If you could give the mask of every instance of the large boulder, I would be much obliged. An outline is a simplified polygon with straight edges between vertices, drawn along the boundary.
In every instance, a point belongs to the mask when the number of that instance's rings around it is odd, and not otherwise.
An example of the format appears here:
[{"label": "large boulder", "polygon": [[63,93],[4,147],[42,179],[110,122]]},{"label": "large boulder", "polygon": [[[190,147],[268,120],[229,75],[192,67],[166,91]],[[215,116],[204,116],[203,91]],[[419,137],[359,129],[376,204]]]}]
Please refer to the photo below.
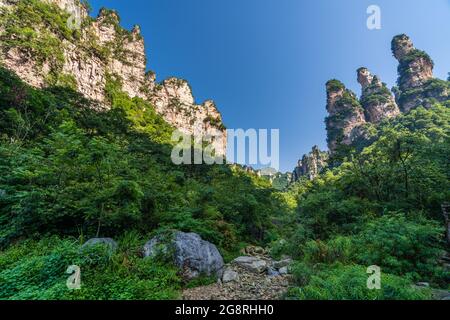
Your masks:
[{"label": "large boulder", "polygon": [[110,238],[92,238],[85,243],[83,244],[82,249],[84,249],[97,246],[100,245],[107,247],[108,249],[111,253],[116,251],[118,247],[117,242]]},{"label": "large boulder", "polygon": [[156,237],[146,243],[143,249],[144,257],[154,257],[161,254],[167,256],[171,256],[176,266],[183,269],[184,275],[187,279],[192,279],[202,275],[215,275],[221,278],[223,271],[224,263],[223,259],[215,245],[206,241],[202,240],[198,234],[192,233],[174,232],[172,235]]}]

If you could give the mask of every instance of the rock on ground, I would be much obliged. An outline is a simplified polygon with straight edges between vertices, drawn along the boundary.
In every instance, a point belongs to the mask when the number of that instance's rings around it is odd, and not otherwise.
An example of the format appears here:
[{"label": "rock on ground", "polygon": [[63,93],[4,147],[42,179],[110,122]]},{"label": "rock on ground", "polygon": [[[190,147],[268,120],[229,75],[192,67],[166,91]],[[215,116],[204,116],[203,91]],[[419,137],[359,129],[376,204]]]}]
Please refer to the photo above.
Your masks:
[{"label": "rock on ground", "polygon": [[160,237],[156,237],[150,240],[144,247],[144,257],[152,257],[160,253],[168,255],[173,255],[174,262],[179,268],[183,269],[183,274],[186,279],[192,279],[202,275],[213,275],[222,276],[224,264],[223,259],[215,245],[206,241],[202,240],[198,234],[191,233],[176,232],[166,240]]},{"label": "rock on ground", "polygon": [[276,276],[270,277],[264,273],[260,274],[252,272],[235,264],[232,269],[239,275],[239,279],[235,281],[219,283],[207,286],[184,290],[182,296],[182,300],[277,300],[282,299],[288,289],[290,281],[290,276]]},{"label": "rock on ground", "polygon": [[[243,256],[236,259],[227,265],[221,281],[212,285],[184,290],[182,297],[185,300],[275,300],[282,299],[288,290],[291,278],[288,274],[288,266],[291,262],[290,258],[280,261],[274,261],[266,254],[264,250],[245,250],[244,252],[251,252],[254,256]],[[282,275],[280,271],[285,272]]]}]

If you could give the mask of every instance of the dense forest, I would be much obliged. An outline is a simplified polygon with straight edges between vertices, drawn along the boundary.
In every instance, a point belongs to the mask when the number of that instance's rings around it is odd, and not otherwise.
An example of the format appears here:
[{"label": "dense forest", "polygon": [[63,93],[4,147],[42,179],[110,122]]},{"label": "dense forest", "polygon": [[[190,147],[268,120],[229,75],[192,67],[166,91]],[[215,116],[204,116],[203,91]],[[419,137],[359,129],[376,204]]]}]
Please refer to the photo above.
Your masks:
[{"label": "dense forest", "polygon": [[[450,102],[433,102],[431,106],[420,106],[391,119],[385,120],[372,130],[370,140],[363,145],[347,147],[313,180],[302,178],[282,190],[273,187],[270,181],[236,165],[174,165],[170,157],[173,144],[171,137],[174,128],[159,115],[152,104],[142,98],[132,98],[123,90],[121,81],[108,76],[105,92],[110,109],[104,110],[68,85],[56,83],[45,88],[35,88],[25,83],[13,72],[1,65],[0,70],[0,299],[178,299],[183,289],[214,283],[217,279],[205,276],[187,281],[169,258],[142,258],[142,246],[153,237],[177,230],[196,233],[216,246],[226,262],[233,261],[248,244],[267,248],[272,258],[293,257],[291,286],[282,299],[433,299],[433,289],[449,290],[450,270],[441,260],[447,253],[442,205],[450,200],[450,123]],[[68,290],[66,268],[71,265],[81,266],[83,284],[80,290]],[[367,266],[378,265],[382,271],[382,290],[368,290],[367,285]],[[118,242],[118,249],[112,252],[103,246],[82,247],[87,239],[109,236]],[[431,288],[419,288],[414,285],[419,282],[428,282]]]}]

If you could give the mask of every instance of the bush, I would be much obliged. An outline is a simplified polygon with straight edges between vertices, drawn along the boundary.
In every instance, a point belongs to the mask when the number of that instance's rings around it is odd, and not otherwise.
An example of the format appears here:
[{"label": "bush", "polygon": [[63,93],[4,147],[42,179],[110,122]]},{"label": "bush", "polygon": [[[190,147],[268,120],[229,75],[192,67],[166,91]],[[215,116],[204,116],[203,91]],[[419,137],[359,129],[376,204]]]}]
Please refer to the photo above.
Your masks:
[{"label": "bush", "polygon": [[[29,241],[13,246],[0,255],[0,299],[27,300],[31,299],[46,300],[74,299],[79,300],[152,299],[178,299],[181,281],[177,274],[177,269],[170,265],[159,263],[150,259],[144,259],[133,249],[136,245],[135,239],[130,241],[134,237],[129,235],[124,237],[126,243],[120,245],[120,250],[113,254],[106,247],[98,246],[81,250],[77,240],[64,240],[54,237],[37,242]],[[69,275],[65,272],[70,265],[78,265],[81,270],[81,290],[72,290],[67,289],[66,282]]]},{"label": "bush", "polygon": [[431,298],[431,293],[427,290],[417,290],[412,287],[412,283],[405,279],[388,274],[382,274],[381,283],[381,290],[369,290],[367,287],[367,281],[369,276],[366,272],[366,268],[356,265],[345,266],[341,265],[334,265],[317,271],[313,274],[310,268],[302,264],[296,264],[293,269],[297,284],[303,287],[294,287],[289,290],[287,297],[288,299],[307,300],[422,300]]},{"label": "bush", "polygon": [[352,238],[339,236],[327,242],[323,242],[319,240],[310,241],[306,243],[303,249],[303,260],[309,263],[327,263],[332,264],[339,261],[343,263],[347,262],[352,261],[353,252],[352,245]]}]

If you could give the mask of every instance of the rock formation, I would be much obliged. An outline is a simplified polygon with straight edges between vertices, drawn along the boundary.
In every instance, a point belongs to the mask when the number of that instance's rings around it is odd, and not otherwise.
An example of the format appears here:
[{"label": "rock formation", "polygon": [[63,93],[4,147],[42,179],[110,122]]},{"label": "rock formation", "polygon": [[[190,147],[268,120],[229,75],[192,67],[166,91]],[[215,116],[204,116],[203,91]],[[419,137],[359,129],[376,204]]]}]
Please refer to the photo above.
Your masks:
[{"label": "rock formation", "polygon": [[358,76],[358,81],[362,87],[361,104],[364,110],[365,118],[367,122],[377,124],[385,119],[395,117],[401,113],[397,105],[394,97],[391,91],[387,88],[386,84],[382,83],[377,76],[373,76],[367,68],[361,68],[357,70]]},{"label": "rock formation", "polygon": [[310,180],[314,180],[323,170],[327,166],[328,154],[329,153],[320,151],[319,146],[314,146],[312,150],[309,154],[305,154],[301,160],[299,160],[298,165],[294,170],[292,177],[293,182],[299,181],[301,177],[305,177]]},{"label": "rock formation", "polygon": [[402,91],[421,86],[429,80],[433,78],[433,72],[434,64],[430,57],[424,52],[414,48],[414,45],[408,36],[403,34],[394,37],[392,41],[392,50],[394,57],[400,62],[398,85]]},{"label": "rock formation", "polygon": [[[329,150],[331,155],[335,155],[339,146],[346,145],[356,145],[363,141],[368,141],[372,130],[383,120],[396,117],[402,112],[407,112],[419,106],[427,108],[437,102],[447,102],[450,98],[450,82],[433,78],[433,62],[428,54],[415,48],[409,37],[405,35],[399,35],[392,38],[392,51],[395,58],[399,61],[398,74],[398,86],[394,90],[395,96],[377,76],[372,75],[367,68],[361,68],[357,70],[357,78],[362,88],[360,100],[338,80],[332,80],[327,83],[327,110],[329,114],[326,120]],[[305,164],[301,163],[300,168]]]},{"label": "rock formation", "polygon": [[349,145],[361,134],[360,129],[366,122],[363,109],[355,94],[349,90],[338,80],[332,80],[326,83],[327,95],[327,110],[329,115],[326,119],[326,125],[328,136],[328,146],[331,153],[334,153],[340,144]]},{"label": "rock formation", "polygon": [[[186,134],[195,134],[221,136],[213,142],[217,154],[224,155],[226,148],[226,134],[220,113],[212,101],[196,104],[187,81],[174,78],[167,79],[161,83],[157,83],[155,74],[151,72],[146,73],[147,65],[144,42],[139,26],[135,26],[131,31],[121,28],[119,15],[114,10],[102,9],[95,19],[91,18],[86,7],[78,0],[40,0],[48,5],[43,10],[63,17],[67,22],[63,25],[47,22],[44,13],[40,21],[30,21],[27,13],[35,1],[0,0],[0,9],[3,16],[0,21],[0,62],[13,71],[27,83],[37,87],[56,85],[70,86],[88,98],[99,101],[104,108],[108,107],[105,91],[110,74],[121,81],[122,90],[132,97],[138,97],[151,102],[167,122]],[[36,31],[36,36],[28,39],[29,45],[24,45],[20,35],[16,32],[32,26]],[[9,25],[16,25],[15,29],[4,27]],[[50,46],[45,50],[39,50],[46,45]]]},{"label": "rock formation", "polygon": [[448,81],[439,80],[433,77],[433,73],[434,63],[427,53],[415,48],[410,38],[403,34],[394,37],[392,41],[392,51],[395,58],[399,61],[398,76],[397,102],[402,112],[407,112],[419,106],[430,107],[433,102],[442,102],[449,100],[450,90],[450,86]]},{"label": "rock formation", "polygon": [[154,257],[160,255],[173,255],[173,260],[176,266],[182,269],[185,279],[192,279],[202,275],[213,275],[222,276],[224,263],[223,259],[215,245],[201,239],[198,234],[192,233],[175,232],[167,237],[156,237],[150,240],[144,247],[144,257]]}]

